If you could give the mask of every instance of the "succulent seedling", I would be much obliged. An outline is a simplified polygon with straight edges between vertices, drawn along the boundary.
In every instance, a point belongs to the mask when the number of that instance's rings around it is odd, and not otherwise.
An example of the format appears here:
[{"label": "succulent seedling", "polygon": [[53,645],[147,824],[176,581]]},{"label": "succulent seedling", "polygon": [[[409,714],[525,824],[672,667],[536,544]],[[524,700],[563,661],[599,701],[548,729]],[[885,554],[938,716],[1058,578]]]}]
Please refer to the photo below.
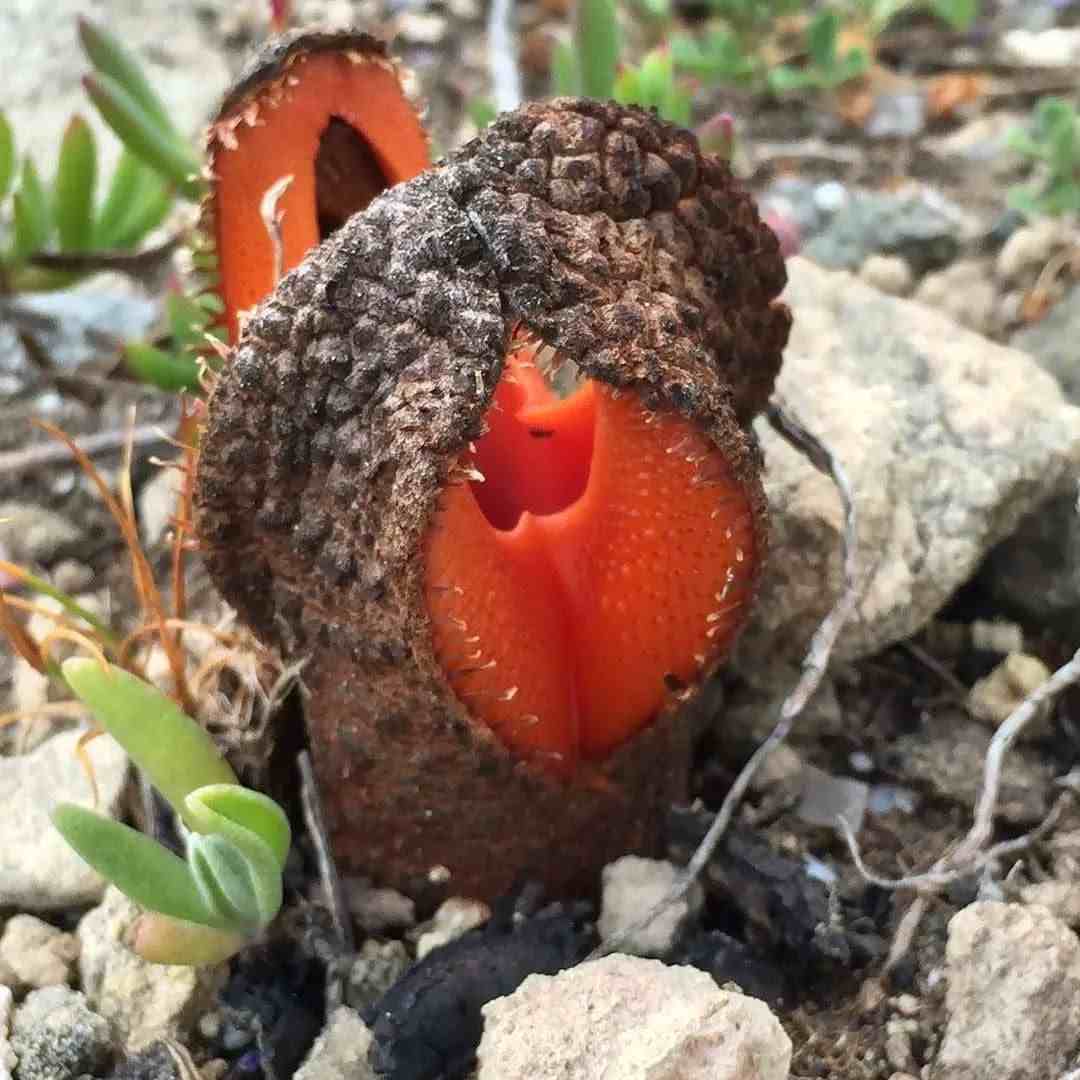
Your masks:
[{"label": "succulent seedling", "polygon": [[218,962],[242,948],[275,917],[282,901],[281,873],[290,844],[290,827],[282,808],[261,793],[242,787],[206,732],[157,689],[123,670],[91,658],[73,658],[62,664],[63,676],[74,693],[87,705],[102,728],[116,739],[176,811],[184,838],[185,860],[141,832],[78,805],[61,803],[52,812],[53,823],[79,855],[148,912],[136,924],[133,947],[144,959],[162,963],[199,964]]},{"label": "succulent seedling", "polygon": [[[309,177],[279,221],[282,237],[295,214],[298,244],[324,237],[251,314],[209,400],[196,481],[196,524],[208,566],[226,597],[261,638],[307,656],[308,730],[338,860],[427,899],[449,890],[494,897],[523,872],[536,873],[554,892],[591,890],[601,864],[628,851],[656,853],[667,806],[685,796],[691,729],[679,709],[724,656],[750,605],[767,543],[760,454],[747,424],[771,393],[790,319],[777,297],[785,276],[776,241],[722,160],[701,153],[693,136],[638,108],[565,98],[508,113],[443,163],[380,194],[333,231],[317,227],[324,201],[313,178],[325,117],[315,113],[290,135],[302,149],[224,195],[224,168],[214,216],[241,202],[217,234],[224,285],[234,248],[248,254],[226,307],[238,313],[273,282],[274,244],[254,206],[285,174]],[[273,117],[248,130],[238,110],[232,175],[248,175],[244,140],[253,132],[278,145]],[[280,114],[301,117],[306,84],[272,76]]]}]

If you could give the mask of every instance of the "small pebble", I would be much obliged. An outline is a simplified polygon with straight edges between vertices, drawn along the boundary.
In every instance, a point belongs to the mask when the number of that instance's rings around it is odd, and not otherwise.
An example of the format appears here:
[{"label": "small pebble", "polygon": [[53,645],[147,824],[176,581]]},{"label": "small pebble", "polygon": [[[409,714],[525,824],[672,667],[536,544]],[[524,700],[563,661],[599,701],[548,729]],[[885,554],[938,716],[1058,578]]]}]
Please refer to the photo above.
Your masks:
[{"label": "small pebble", "polygon": [[903,257],[878,254],[872,254],[864,261],[859,272],[859,277],[868,284],[885,294],[897,296],[907,296],[913,287],[913,276],[910,268]]},{"label": "small pebble", "polygon": [[411,963],[409,953],[404,943],[394,940],[380,942],[371,938],[363,943],[351,967],[345,992],[347,1004],[360,1013],[380,998],[404,973]]},{"label": "small pebble", "polygon": [[[977,681],[968,694],[967,704],[973,715],[996,726],[1004,723],[1015,709],[1035,690],[1050,678],[1050,670],[1039,658],[1023,653],[1017,652],[1009,655],[985,677]],[[1049,729],[1052,702],[1045,702],[1020,735],[1028,740],[1046,735]]]},{"label": "small pebble", "polygon": [[998,653],[1004,656],[1014,653],[1022,653],[1024,644],[1023,630],[1017,623],[993,620],[974,620],[971,625],[971,644],[974,649]]},{"label": "small pebble", "polygon": [[447,944],[486,922],[490,917],[491,912],[487,905],[477,900],[452,896],[441,904],[423,932],[418,937],[416,951],[417,960],[421,959],[434,949]]},{"label": "small pebble", "polygon": [[18,914],[9,919],[0,938],[0,968],[14,979],[13,988],[22,991],[67,984],[79,954],[79,944],[75,936],[64,932],[46,922],[29,914]]},{"label": "small pebble", "polygon": [[[607,942],[636,926],[658,902],[668,894],[679,873],[675,865],[666,861],[627,855],[604,867],[602,874],[602,894],[601,911],[597,926],[601,941]],[[620,946],[620,952],[645,957],[663,957],[673,948],[687,920],[700,908],[703,899],[700,888],[695,887],[687,897],[671,905]]]}]

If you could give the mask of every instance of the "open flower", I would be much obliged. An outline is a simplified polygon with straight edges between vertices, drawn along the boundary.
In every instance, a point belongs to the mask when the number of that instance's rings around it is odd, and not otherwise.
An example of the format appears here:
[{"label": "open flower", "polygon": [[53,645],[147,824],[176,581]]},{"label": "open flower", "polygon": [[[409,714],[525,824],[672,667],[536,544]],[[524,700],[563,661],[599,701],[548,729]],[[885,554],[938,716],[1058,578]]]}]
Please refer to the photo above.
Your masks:
[{"label": "open flower", "polygon": [[[529,871],[554,890],[591,889],[601,863],[629,851],[656,852],[665,808],[685,795],[691,730],[679,709],[724,656],[749,609],[767,541],[759,452],[747,424],[770,394],[791,320],[777,297],[785,278],[776,240],[720,159],[701,154],[693,135],[636,108],[562,98],[509,113],[446,161],[376,197],[302,260],[251,315],[209,403],[196,486],[197,525],[210,569],[223,592],[260,636],[308,655],[309,731],[338,858],[418,895],[450,890],[492,896]],[[222,277],[228,280],[231,245],[255,240],[220,233]],[[311,225],[313,204],[310,191],[297,212]]]}]

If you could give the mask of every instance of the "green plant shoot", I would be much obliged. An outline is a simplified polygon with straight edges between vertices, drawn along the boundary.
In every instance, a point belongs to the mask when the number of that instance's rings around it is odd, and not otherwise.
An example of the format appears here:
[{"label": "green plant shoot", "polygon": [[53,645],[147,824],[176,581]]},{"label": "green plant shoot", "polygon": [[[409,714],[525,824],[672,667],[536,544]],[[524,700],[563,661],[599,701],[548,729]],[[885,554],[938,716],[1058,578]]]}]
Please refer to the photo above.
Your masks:
[{"label": "green plant shoot", "polygon": [[122,669],[92,659],[73,658],[61,665],[64,678],[106,731],[117,740],[179,815],[184,835],[186,860],[136,830],[79,806],[61,803],[53,810],[52,822],[79,855],[148,912],[139,922],[133,948],[146,959],[162,963],[191,964],[216,962],[235,953],[273,920],[283,899],[281,875],[291,840],[289,822],[278,804],[261,793],[242,787],[207,733],[160,691]]}]

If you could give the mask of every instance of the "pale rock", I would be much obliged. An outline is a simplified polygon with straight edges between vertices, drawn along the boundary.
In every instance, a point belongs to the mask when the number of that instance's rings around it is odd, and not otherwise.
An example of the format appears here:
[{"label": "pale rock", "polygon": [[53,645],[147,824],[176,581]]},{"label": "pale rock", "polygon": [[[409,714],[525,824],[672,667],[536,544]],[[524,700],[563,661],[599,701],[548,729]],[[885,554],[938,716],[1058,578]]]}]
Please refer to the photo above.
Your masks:
[{"label": "pale rock", "polygon": [[51,510],[35,504],[6,501],[0,504],[0,539],[8,553],[7,558],[16,564],[29,566],[52,563],[64,549],[81,539],[82,532],[65,517]]},{"label": "pale rock", "polygon": [[491,915],[490,908],[481,901],[460,897],[450,897],[441,904],[417,940],[416,953],[417,960],[421,959],[433,950],[450,943],[471,930],[487,922]]},{"label": "pale rock", "polygon": [[341,1005],[328,1018],[324,1028],[295,1075],[296,1080],[376,1080],[376,1074],[368,1063],[368,1052],[372,1039],[371,1032],[353,1009]]},{"label": "pale rock", "polygon": [[106,1065],[112,1053],[112,1041],[108,1023],[89,1008],[84,995],[66,987],[54,986],[31,992],[15,1012],[12,1025],[11,1046],[18,1061],[16,1072],[18,1080],[76,1080],[87,1074],[95,1074]]},{"label": "pale rock", "polygon": [[200,1015],[207,1010],[224,974],[224,968],[171,966],[148,963],[132,952],[126,942],[133,924],[140,913],[138,908],[116,888],[110,886],[101,904],[86,914],[80,921],[76,931],[81,947],[79,962],[80,984],[90,1003],[111,1025],[117,1040],[129,1051],[135,1051],[164,1036],[184,1038]]},{"label": "pale rock", "polygon": [[913,299],[945,313],[958,323],[982,334],[990,334],[997,328],[998,294],[991,277],[989,264],[976,260],[961,260],[938,272],[927,274],[916,288]]},{"label": "pale rock", "polygon": [[163,543],[172,528],[172,520],[177,513],[178,499],[183,487],[183,475],[174,468],[161,467],[141,489],[137,499],[137,509],[140,534],[144,547],[152,549]]},{"label": "pale rock", "polygon": [[864,261],[859,271],[859,277],[867,284],[885,294],[897,296],[906,296],[911,292],[913,285],[913,275],[906,261],[898,256],[872,254]]},{"label": "pale rock", "polygon": [[352,917],[366,934],[381,934],[391,930],[412,927],[416,921],[415,901],[390,888],[375,888],[366,878],[345,878],[343,883],[346,905]]},{"label": "pale rock", "polygon": [[26,911],[49,911],[97,901],[104,890],[104,880],[73,851],[52,825],[48,813],[57,802],[66,801],[115,816],[127,778],[128,759],[117,743],[109,737],[96,738],[85,747],[97,784],[99,799],[95,808],[93,789],[75,751],[82,732],[73,731],[56,734],[31,753],[0,759],[0,836],[0,904]]},{"label": "pale rock", "polygon": [[[986,676],[975,683],[968,694],[967,704],[974,716],[999,727],[1029,695],[1050,678],[1051,672],[1042,660],[1032,655],[1017,652],[1009,655]],[[1029,741],[1049,734],[1052,702],[1047,701],[1028,722],[1020,736]]]},{"label": "pale rock", "polygon": [[483,1005],[484,1030],[478,1053],[477,1080],[663,1080],[787,1080],[792,1050],[790,1039],[763,1001],[719,989],[708,974],[690,967],[667,967],[659,961],[617,954],[571,968],[555,976],[530,975],[513,994]]},{"label": "pale rock", "polygon": [[1060,220],[1049,217],[1041,217],[1016,229],[1008,238],[998,254],[995,265],[995,273],[998,279],[1009,284],[1026,281],[1033,278],[1042,271],[1053,255],[1067,247],[1074,239],[1068,230],[1063,228]]},{"label": "pale rock", "polygon": [[8,920],[0,937],[0,965],[15,978],[14,988],[18,990],[32,990],[54,985],[66,985],[70,980],[71,972],[79,951],[78,942],[74,935],[67,933],[31,915],[18,914]]},{"label": "pale rock", "polygon": [[1080,366],[1076,361],[1076,343],[1080,317],[1080,284],[1073,284],[1043,318],[1020,329],[1012,337],[1011,344],[1016,348],[1025,351],[1045,370],[1054,376],[1062,388],[1067,400],[1080,404]]},{"label": "pale rock", "polygon": [[1059,920],[1074,930],[1080,929],[1080,883],[1069,881],[1054,880],[1031,884],[1023,887],[1020,892],[1021,899],[1027,904],[1043,906]]},{"label": "pale rock", "polygon": [[14,1006],[14,997],[10,988],[3,984],[0,988],[0,1080],[12,1080],[11,1070],[15,1067],[17,1060],[10,1042],[10,1027]]},{"label": "pale rock", "polygon": [[[971,575],[989,548],[1009,534],[1027,514],[1070,485],[1080,466],[1080,410],[1065,403],[1055,381],[1022,353],[990,342],[920,304],[882,295],[846,273],[825,271],[797,256],[788,262],[789,284],[786,295],[796,317],[778,388],[780,396],[831,449],[852,480],[859,511],[860,599],[854,616],[841,631],[832,659],[842,661],[869,656],[919,631]],[[836,600],[840,585],[841,502],[831,482],[762,422],[758,424],[767,462],[766,486],[771,508],[771,552],[754,612],[732,662],[756,686],[773,688],[798,668],[812,633]]]},{"label": "pale rock", "polygon": [[998,653],[1003,656],[1022,652],[1024,647],[1023,628],[1014,622],[975,619],[970,625],[970,637],[971,647],[978,650]]},{"label": "pale rock", "polygon": [[1011,29],[1001,36],[1001,46],[1008,57],[1024,67],[1047,67],[1052,68],[1067,67],[1080,61],[1080,27],[1055,27],[1041,30]]},{"label": "pale rock", "polygon": [[1044,907],[980,901],[962,910],[949,922],[946,955],[948,988],[946,998],[947,1027],[931,1074],[932,1080],[1047,1080],[1061,1075],[1070,1062],[1080,1028],[1080,940]]},{"label": "pale rock", "polygon": [[[634,927],[667,895],[679,876],[679,868],[667,861],[627,855],[604,867],[602,874],[602,900],[597,929],[602,942],[608,942]],[[671,904],[619,946],[621,952],[647,957],[662,957],[671,951],[686,924],[701,908],[704,895],[696,882],[687,897]]]}]

